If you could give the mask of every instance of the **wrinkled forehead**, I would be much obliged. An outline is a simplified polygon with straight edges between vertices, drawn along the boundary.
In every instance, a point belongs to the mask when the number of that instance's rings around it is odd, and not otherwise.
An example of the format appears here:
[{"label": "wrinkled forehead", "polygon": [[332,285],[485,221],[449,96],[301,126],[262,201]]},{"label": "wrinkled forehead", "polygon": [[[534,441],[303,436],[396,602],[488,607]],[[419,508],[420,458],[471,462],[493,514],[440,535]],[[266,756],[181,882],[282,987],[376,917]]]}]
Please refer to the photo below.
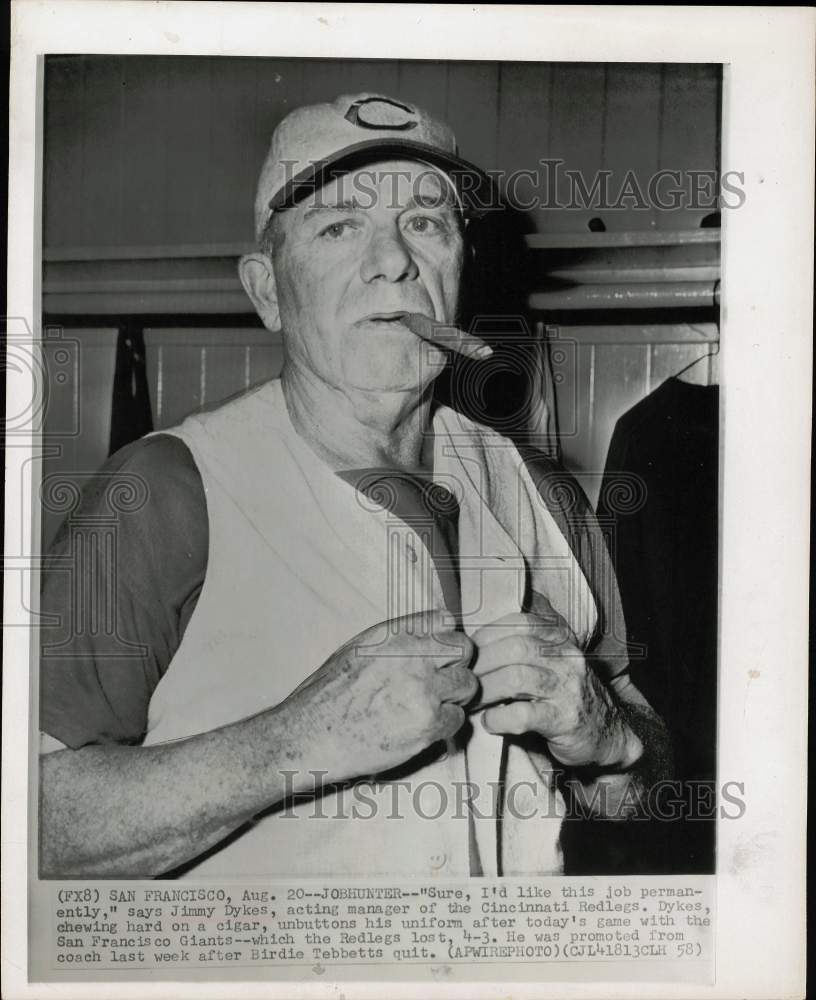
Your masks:
[{"label": "wrinkled forehead", "polygon": [[302,210],[339,205],[363,209],[382,208],[398,211],[416,206],[462,210],[462,204],[453,181],[435,165],[412,161],[382,160],[370,163],[338,176],[307,196],[299,205]]}]

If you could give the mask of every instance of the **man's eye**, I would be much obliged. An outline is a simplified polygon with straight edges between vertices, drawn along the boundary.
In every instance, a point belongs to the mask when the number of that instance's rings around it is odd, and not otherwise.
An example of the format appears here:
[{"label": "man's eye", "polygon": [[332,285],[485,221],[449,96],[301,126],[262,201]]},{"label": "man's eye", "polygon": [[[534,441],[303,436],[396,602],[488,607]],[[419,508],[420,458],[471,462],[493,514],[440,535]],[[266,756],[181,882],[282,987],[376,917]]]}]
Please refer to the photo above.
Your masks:
[{"label": "man's eye", "polygon": [[353,223],[349,221],[334,222],[320,231],[320,236],[330,239],[337,239],[341,238],[353,227]]},{"label": "man's eye", "polygon": [[444,231],[444,227],[440,220],[427,216],[414,216],[408,220],[407,227],[410,232],[417,234],[435,234]]}]

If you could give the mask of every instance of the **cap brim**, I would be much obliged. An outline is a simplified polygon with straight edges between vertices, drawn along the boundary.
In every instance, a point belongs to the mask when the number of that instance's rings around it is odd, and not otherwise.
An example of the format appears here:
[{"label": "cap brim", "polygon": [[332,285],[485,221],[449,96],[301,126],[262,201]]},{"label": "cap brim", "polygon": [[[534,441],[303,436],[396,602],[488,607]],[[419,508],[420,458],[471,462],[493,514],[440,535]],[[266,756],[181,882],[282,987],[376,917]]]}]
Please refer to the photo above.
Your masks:
[{"label": "cap brim", "polygon": [[390,158],[399,156],[438,167],[452,180],[463,203],[466,214],[471,217],[479,217],[498,205],[498,190],[489,175],[468,161],[423,143],[395,137],[374,139],[347,147],[328,157],[309,166],[289,180],[269,201],[268,208],[270,212],[289,208],[333,179],[386,155]]}]

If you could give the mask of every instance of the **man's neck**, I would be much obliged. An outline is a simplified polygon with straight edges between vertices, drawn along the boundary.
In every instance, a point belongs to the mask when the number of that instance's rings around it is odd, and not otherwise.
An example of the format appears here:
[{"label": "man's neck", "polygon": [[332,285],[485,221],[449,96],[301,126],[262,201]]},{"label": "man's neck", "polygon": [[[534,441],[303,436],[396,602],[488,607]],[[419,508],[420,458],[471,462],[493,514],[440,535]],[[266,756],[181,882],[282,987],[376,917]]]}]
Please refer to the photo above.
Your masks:
[{"label": "man's neck", "polygon": [[424,392],[376,392],[335,387],[323,382],[313,374],[287,365],[282,374],[283,393],[290,419],[296,431],[319,457],[336,471],[366,468],[390,468],[417,471],[433,469],[431,426],[432,404],[432,385],[427,386]]}]

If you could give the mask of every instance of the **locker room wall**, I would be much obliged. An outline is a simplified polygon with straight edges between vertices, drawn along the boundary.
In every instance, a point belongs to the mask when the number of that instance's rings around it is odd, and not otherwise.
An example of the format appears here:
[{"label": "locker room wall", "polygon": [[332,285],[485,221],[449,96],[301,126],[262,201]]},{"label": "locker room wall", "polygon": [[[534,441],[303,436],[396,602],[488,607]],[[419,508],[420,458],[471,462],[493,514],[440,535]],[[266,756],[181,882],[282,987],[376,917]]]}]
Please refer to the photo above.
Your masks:
[{"label": "locker room wall", "polygon": [[[158,311],[198,312],[197,280],[210,289],[235,269],[230,257],[251,245],[253,188],[275,123],[291,108],[346,92],[376,89],[422,105],[452,123],[463,155],[491,170],[531,169],[543,157],[555,157],[591,178],[597,170],[632,171],[644,188],[656,169],[716,171],[721,93],[720,67],[705,65],[617,65],[298,60],[49,56],[45,76],[44,246],[46,259],[59,262],[57,279],[44,282],[53,317],[90,310],[81,290],[91,288],[98,304],[89,311],[139,313],[166,277],[184,276],[186,296],[170,292],[171,305]],[[611,313],[604,326],[566,325],[559,334],[567,345],[556,388],[565,464],[578,474],[593,502],[615,419],[658,384],[716,346],[717,327],[675,321],[661,326],[620,324]],[[280,342],[263,329],[145,324],[148,382],[154,426],[158,429],[280,371]],[[87,327],[75,333],[83,344],[83,371],[71,370],[48,412],[49,428],[58,430],[66,415],[64,400],[75,396],[85,417],[76,437],[59,443],[60,453],[46,462],[46,471],[93,469],[106,458],[114,355],[116,331]],[[622,209],[602,213],[608,232],[697,229],[705,210],[685,208],[669,212]],[[544,235],[587,233],[587,221],[599,212],[551,208],[523,213],[528,231]],[[241,290],[231,293],[229,312],[251,309]],[[107,266],[103,297],[94,282],[100,260]],[[216,312],[211,300],[201,311]]]},{"label": "locker room wall", "polygon": [[[75,248],[204,245],[252,240],[252,194],[274,125],[293,107],[364,90],[379,90],[421,105],[451,123],[463,155],[486,169],[507,171],[535,168],[542,157],[555,157],[589,177],[606,168],[621,178],[631,169],[644,189],[656,170],[717,170],[720,93],[720,67],[701,64],[534,64],[175,57],[49,56],[45,78],[45,130],[46,144],[44,245],[50,250]],[[697,226],[705,210],[652,211],[619,208],[604,217],[608,230],[691,229]],[[591,212],[549,208],[528,213],[536,232],[582,231]]]},{"label": "locker room wall", "polygon": [[[551,352],[557,397],[558,426],[564,464],[576,475],[592,503],[596,504],[609,443],[617,419],[667,378],[681,372],[697,360],[696,377],[705,384],[712,384],[712,364],[704,360],[718,349],[718,332],[715,324],[674,324],[664,325],[550,328]],[[215,404],[280,373],[283,357],[281,338],[263,329],[214,327],[191,328],[145,327],[148,390],[155,431],[171,427],[190,413]],[[108,328],[69,329],[63,334],[69,342],[76,341],[82,356],[65,367],[64,379],[50,396],[47,420],[53,454],[44,460],[44,476],[70,476],[77,471],[94,471],[107,458],[117,330]],[[43,539],[46,546],[56,532],[63,514],[44,510]],[[50,370],[59,345],[47,345]],[[60,434],[60,428],[78,427],[72,435]]]}]

